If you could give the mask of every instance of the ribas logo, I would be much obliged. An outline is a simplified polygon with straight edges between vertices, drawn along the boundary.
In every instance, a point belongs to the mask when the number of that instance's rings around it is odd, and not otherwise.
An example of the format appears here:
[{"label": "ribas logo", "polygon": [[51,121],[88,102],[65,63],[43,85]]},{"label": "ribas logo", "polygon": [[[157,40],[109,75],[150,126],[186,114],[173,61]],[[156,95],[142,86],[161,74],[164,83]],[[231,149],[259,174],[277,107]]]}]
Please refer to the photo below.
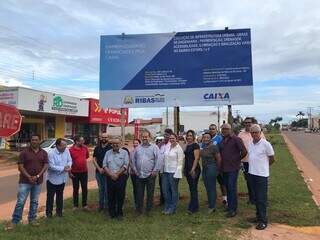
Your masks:
[{"label": "ribas logo", "polygon": [[205,99],[203,100],[210,101],[221,100],[223,101],[230,100],[230,94],[227,92],[223,93],[208,93],[204,94],[203,98]]},{"label": "ribas logo", "polygon": [[124,100],[124,104],[133,104],[134,101],[132,96],[125,96]]}]

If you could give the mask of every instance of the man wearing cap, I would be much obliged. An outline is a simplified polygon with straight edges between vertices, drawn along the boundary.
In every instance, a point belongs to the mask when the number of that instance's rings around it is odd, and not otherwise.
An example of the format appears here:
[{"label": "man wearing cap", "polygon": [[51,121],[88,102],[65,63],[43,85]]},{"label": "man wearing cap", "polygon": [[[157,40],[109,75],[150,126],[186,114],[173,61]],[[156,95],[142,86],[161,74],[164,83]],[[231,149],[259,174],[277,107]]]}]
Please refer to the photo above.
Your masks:
[{"label": "man wearing cap", "polygon": [[236,216],[238,203],[237,198],[237,181],[241,163],[241,159],[247,155],[247,151],[241,139],[233,134],[232,135],[231,124],[222,124],[222,133],[223,139],[219,146],[220,152],[222,159],[222,168],[224,184],[226,185],[227,191],[228,206],[227,210],[228,212],[226,217],[232,217]]},{"label": "man wearing cap", "polygon": [[275,162],[274,155],[274,151],[270,143],[266,140],[261,137],[261,129],[258,124],[254,124],[251,128],[251,134],[253,139],[252,143],[249,144],[248,149],[249,171],[249,176],[255,196],[256,214],[256,219],[253,220],[257,223],[256,229],[261,230],[265,229],[267,226],[267,216],[266,212],[267,208],[267,194],[268,188],[269,166]]}]

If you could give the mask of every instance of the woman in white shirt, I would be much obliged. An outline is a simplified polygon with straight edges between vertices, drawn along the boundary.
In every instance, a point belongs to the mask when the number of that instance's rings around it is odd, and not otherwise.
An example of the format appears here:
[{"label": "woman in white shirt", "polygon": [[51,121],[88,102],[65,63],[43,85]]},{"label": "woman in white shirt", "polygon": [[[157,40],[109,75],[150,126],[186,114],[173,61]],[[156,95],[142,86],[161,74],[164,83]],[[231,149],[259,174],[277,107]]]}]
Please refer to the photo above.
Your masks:
[{"label": "woman in white shirt", "polygon": [[171,144],[170,148],[164,153],[164,171],[162,177],[162,186],[164,194],[165,207],[163,213],[169,215],[175,213],[179,197],[178,188],[179,179],[181,179],[182,175],[184,156],[183,150],[180,146],[177,141],[177,137],[175,134],[171,134],[169,140]]}]

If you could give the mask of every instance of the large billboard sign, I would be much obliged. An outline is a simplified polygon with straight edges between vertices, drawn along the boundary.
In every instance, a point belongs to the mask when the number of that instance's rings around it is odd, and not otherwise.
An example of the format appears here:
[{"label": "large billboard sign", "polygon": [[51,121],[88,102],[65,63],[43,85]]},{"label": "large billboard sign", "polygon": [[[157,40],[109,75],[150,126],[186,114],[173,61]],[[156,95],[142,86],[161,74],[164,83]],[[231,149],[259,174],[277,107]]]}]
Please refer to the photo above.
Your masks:
[{"label": "large billboard sign", "polygon": [[235,29],[233,30],[203,31],[170,33],[126,35],[113,35],[101,36],[100,63],[100,104],[104,107],[118,108],[123,107],[152,107],[185,106],[221,105],[238,104],[253,104],[253,90],[251,44],[250,29]]}]

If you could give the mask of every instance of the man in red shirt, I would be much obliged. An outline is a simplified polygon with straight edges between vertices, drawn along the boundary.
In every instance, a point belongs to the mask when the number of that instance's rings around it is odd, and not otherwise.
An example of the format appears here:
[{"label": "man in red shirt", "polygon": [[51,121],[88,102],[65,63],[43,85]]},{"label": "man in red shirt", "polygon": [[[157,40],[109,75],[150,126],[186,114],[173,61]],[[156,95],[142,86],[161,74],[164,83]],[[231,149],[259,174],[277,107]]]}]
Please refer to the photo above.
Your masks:
[{"label": "man in red shirt", "polygon": [[72,167],[70,175],[71,179],[72,177],[73,187],[73,208],[74,210],[78,209],[79,205],[79,184],[81,184],[82,194],[82,207],[87,210],[87,200],[88,186],[87,188],[88,181],[88,177],[87,160],[89,157],[89,152],[88,148],[84,145],[84,138],[80,136],[75,136],[74,139],[75,144],[69,149],[72,160]]}]

